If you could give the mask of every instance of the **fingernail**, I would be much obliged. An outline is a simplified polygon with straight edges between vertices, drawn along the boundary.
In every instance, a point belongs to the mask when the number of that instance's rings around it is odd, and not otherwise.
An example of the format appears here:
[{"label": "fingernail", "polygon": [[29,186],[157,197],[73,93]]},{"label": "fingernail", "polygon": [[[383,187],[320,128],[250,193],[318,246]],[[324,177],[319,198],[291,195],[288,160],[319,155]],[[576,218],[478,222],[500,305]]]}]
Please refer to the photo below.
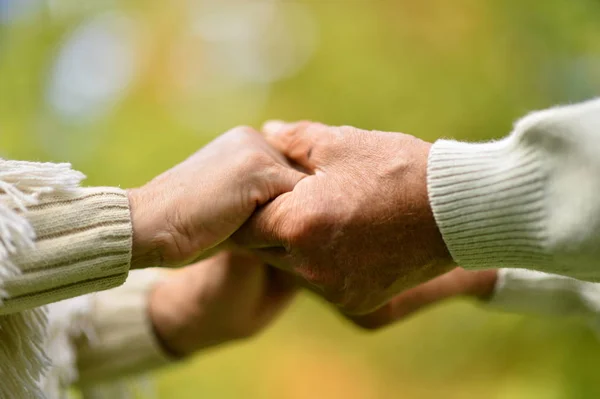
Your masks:
[{"label": "fingernail", "polygon": [[263,132],[268,135],[274,135],[278,133],[284,126],[285,124],[286,123],[280,120],[269,120],[263,124],[262,129]]}]

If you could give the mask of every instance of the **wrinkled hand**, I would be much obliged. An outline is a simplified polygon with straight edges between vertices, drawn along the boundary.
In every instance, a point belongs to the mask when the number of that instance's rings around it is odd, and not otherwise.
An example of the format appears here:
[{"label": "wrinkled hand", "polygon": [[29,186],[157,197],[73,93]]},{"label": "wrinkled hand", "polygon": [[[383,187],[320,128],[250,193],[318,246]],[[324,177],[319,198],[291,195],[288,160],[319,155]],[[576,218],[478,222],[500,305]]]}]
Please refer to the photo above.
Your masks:
[{"label": "wrinkled hand", "polygon": [[268,142],[311,174],[296,185],[293,191],[282,195],[258,211],[233,238],[240,245],[257,249],[260,256],[268,262],[302,277],[326,298],[349,313],[358,314],[373,310],[398,293],[446,272],[454,265],[436,225],[428,201],[426,182],[426,167],[430,144],[411,136],[401,134],[359,130],[351,127],[331,127],[314,123],[284,124],[272,121],[263,128]]},{"label": "wrinkled hand", "polygon": [[284,157],[270,146],[258,132],[246,127],[238,127],[222,135],[197,152],[185,161],[159,176],[141,188],[129,191],[134,234],[132,266],[171,266],[184,264],[197,260],[200,254],[224,241],[245,222],[255,209],[281,194],[292,190],[296,183],[303,178],[303,174],[289,167]]},{"label": "wrinkled hand", "polygon": [[349,317],[355,324],[367,329],[376,329],[384,327],[404,319],[410,315],[427,307],[441,302],[447,299],[457,297],[470,297],[485,300],[491,297],[497,280],[497,270],[468,271],[461,268],[457,268],[447,273],[399,294],[382,307],[369,314],[359,316]]},{"label": "wrinkled hand", "polygon": [[170,271],[171,275],[157,286],[151,294],[149,308],[151,319],[159,339],[169,352],[178,356],[188,355],[198,350],[214,346],[225,342],[248,337],[258,332],[276,317],[290,301],[296,289],[292,277],[283,272],[267,266],[255,257],[245,254],[222,252],[214,257],[176,271]]}]

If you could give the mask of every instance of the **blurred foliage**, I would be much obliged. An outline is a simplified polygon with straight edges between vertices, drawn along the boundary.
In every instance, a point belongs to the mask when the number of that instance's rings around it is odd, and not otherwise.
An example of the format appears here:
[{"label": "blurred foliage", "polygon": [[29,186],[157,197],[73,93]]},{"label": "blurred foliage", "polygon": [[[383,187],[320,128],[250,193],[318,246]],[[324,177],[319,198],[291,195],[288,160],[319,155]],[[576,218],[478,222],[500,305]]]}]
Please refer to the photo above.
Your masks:
[{"label": "blurred foliage", "polygon": [[[266,119],[312,119],[331,124],[348,124],[365,128],[406,132],[431,140],[445,136],[478,141],[507,135],[514,120],[530,111],[563,102],[577,101],[596,95],[600,89],[600,3],[595,0],[494,1],[490,0],[365,0],[281,1],[283,6],[299,4],[309,11],[317,29],[317,47],[309,62],[295,75],[269,85],[265,104],[248,119],[247,108],[254,106],[252,89],[241,98],[233,93],[216,112],[199,107],[192,112],[209,123],[185,124],[170,111],[180,105],[168,76],[170,49],[180,40],[189,1],[108,1],[136,18],[141,60],[134,79],[123,98],[104,116],[89,123],[70,123],[51,114],[46,93],[53,63],[65,37],[87,18],[105,9],[91,5],[57,15],[45,7],[31,16],[0,25],[0,156],[37,160],[70,161],[89,176],[88,184],[136,187],[176,163],[226,129],[240,123],[258,126]],[[158,397],[189,398],[331,399],[398,398],[600,398],[600,386],[596,371],[600,366],[600,346],[596,336],[582,324],[567,320],[545,320],[497,313],[460,301],[443,304],[375,335],[356,330],[320,301],[307,295],[300,298],[277,324],[258,339],[205,353],[156,374]]]}]

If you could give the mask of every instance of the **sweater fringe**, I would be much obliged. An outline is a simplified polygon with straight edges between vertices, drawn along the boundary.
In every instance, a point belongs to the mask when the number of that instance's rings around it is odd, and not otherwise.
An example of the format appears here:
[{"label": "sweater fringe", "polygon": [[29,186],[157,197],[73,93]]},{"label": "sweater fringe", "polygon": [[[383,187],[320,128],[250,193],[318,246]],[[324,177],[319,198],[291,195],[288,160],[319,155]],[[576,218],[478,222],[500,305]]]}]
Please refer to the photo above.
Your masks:
[{"label": "sweater fringe", "polygon": [[[2,198],[0,205],[0,308],[9,295],[4,288],[4,282],[8,278],[20,275],[22,271],[10,261],[12,254],[31,249],[35,246],[35,231],[25,216],[28,206],[37,204],[41,195],[56,192],[62,192],[77,189],[85,176],[81,173],[73,170],[70,164],[37,163],[22,161],[9,161],[0,159],[0,194]],[[47,330],[48,320],[46,307],[42,307],[21,312],[0,316],[0,392],[0,398],[59,398],[60,392],[46,392],[42,385],[43,377],[50,367],[51,362],[45,350],[47,346]]]}]

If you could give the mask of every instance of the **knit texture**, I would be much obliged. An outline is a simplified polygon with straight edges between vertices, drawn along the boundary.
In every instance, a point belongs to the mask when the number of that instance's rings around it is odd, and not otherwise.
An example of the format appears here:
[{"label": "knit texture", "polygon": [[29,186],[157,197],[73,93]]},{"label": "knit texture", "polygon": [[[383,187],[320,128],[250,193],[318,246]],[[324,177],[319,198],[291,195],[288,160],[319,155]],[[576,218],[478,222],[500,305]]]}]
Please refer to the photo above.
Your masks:
[{"label": "knit texture", "polygon": [[570,276],[582,279],[595,280],[600,277],[600,202],[597,197],[600,190],[600,99],[577,105],[555,108],[531,114],[517,123],[512,134],[501,141],[477,144],[440,140],[433,145],[430,153],[428,169],[428,193],[437,224],[454,259],[459,265],[468,269],[497,268],[502,267],[531,269]]},{"label": "knit texture", "polygon": [[153,287],[168,275],[167,271],[158,269],[145,269],[130,272],[127,281],[122,285],[113,289],[77,297],[48,305],[48,338],[45,347],[47,354],[51,360],[51,364],[42,381],[43,392],[66,394],[67,388],[76,385],[80,388],[81,397],[85,399],[104,398],[124,399],[135,398],[138,393],[148,394],[141,397],[150,397],[154,391],[152,387],[152,380],[139,374],[169,363],[170,359],[163,352],[155,336],[148,309],[148,298]]},{"label": "knit texture", "polygon": [[582,316],[589,319],[598,318],[600,314],[600,284],[583,281],[567,277],[528,270],[516,269],[499,269],[498,278],[492,297],[489,302],[489,306],[512,312],[564,316]]},{"label": "knit texture", "polygon": [[81,336],[94,335],[93,326],[91,322],[92,306],[91,295],[84,295],[48,305],[48,322],[46,342],[44,348],[51,362],[41,381],[42,391],[50,398],[57,397],[66,398],[67,389],[75,383],[80,376],[76,366],[78,355],[75,339]]},{"label": "knit texture", "polygon": [[0,314],[12,313],[68,298],[117,286],[124,282],[128,273],[131,256],[132,230],[127,196],[124,191],[116,188],[81,188],[68,193],[44,195],[39,204],[30,206],[25,216],[36,232],[35,249],[17,252],[10,257],[13,264],[19,269],[20,273],[16,278],[5,277],[4,284],[6,298],[0,310]]},{"label": "knit texture", "polygon": [[123,282],[128,272],[131,246],[131,225],[126,194],[121,190],[109,188],[81,189],[77,188],[84,176],[80,173],[72,170],[68,164],[50,164],[0,160],[0,382],[0,397],[33,398],[58,397],[59,392],[41,392],[42,376],[50,364],[45,351],[47,319],[46,310],[40,306],[63,299],[115,286]]},{"label": "knit texture", "polygon": [[[171,359],[165,354],[156,338],[148,310],[148,297],[152,288],[168,275],[168,271],[157,269],[132,270],[127,281],[120,287],[90,295],[91,305],[87,318],[91,334],[80,334],[76,340],[78,357],[77,362],[79,373],[77,385],[82,388],[85,397],[99,397],[108,390],[118,389],[122,392],[139,385],[139,380],[132,384],[130,380],[123,381],[124,377],[150,370],[169,363]],[[117,397],[114,393],[111,397]]]},{"label": "knit texture", "polygon": [[600,284],[582,281],[567,277],[528,270],[516,269],[500,269],[498,273],[498,279],[491,299],[487,303],[489,307],[508,312],[550,316],[565,316],[581,318],[591,325],[595,330],[600,332]]},{"label": "knit texture", "polygon": [[[38,204],[40,196],[54,192],[68,192],[76,188],[84,177],[81,173],[72,170],[68,164],[45,164],[0,160],[0,309],[3,309],[9,294],[6,289],[6,282],[19,276],[22,272],[10,257],[14,254],[33,249],[35,234],[33,227],[23,215],[29,205]],[[7,315],[0,316],[0,390],[0,397],[38,398],[45,396],[38,385],[42,375],[49,365],[49,361],[44,351],[45,328],[47,319],[45,309],[40,308]]]}]

